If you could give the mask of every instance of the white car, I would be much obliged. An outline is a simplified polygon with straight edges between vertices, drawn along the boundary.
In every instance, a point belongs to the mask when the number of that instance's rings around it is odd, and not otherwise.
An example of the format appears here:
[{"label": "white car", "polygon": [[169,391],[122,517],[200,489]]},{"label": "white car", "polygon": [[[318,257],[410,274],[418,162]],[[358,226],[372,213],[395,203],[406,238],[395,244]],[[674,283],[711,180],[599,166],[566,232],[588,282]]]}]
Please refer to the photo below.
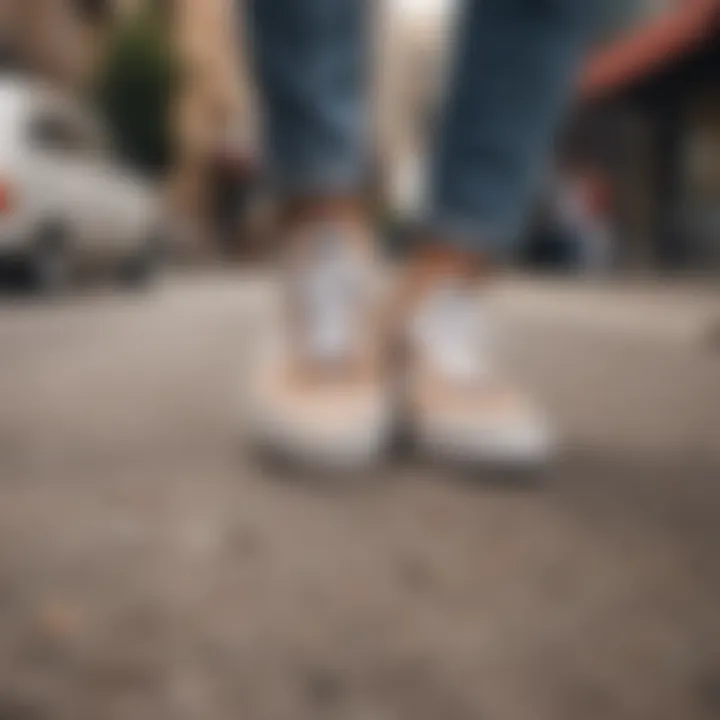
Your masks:
[{"label": "white car", "polygon": [[103,128],[93,114],[73,100],[51,89],[18,78],[0,78],[0,259],[18,263],[37,289],[54,292],[65,287],[77,269],[90,263],[111,263],[129,280],[146,280],[157,266],[162,230],[160,204],[152,187],[126,168],[115,158]]}]

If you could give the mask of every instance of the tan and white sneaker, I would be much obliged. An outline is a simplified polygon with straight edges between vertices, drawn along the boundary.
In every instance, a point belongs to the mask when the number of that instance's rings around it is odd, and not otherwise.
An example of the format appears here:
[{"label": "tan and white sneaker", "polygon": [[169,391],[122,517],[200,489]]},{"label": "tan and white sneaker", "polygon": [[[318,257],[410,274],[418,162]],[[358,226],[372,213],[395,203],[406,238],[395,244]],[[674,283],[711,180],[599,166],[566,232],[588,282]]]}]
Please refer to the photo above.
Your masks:
[{"label": "tan and white sneaker", "polygon": [[491,362],[491,335],[487,317],[472,283],[462,279],[448,278],[438,281],[422,295],[406,327],[405,359],[406,365],[405,387],[408,417],[413,435],[420,449],[442,458],[461,462],[521,466],[536,465],[550,458],[553,445],[548,423],[527,397],[501,378]]},{"label": "tan and white sneaker", "polygon": [[251,436],[262,449],[291,460],[332,469],[352,469],[367,466],[380,457],[391,430],[391,409],[379,341],[375,259],[371,244],[356,228],[334,223],[312,223],[290,241],[283,274],[283,295],[278,314],[271,323],[250,382],[248,401]]}]

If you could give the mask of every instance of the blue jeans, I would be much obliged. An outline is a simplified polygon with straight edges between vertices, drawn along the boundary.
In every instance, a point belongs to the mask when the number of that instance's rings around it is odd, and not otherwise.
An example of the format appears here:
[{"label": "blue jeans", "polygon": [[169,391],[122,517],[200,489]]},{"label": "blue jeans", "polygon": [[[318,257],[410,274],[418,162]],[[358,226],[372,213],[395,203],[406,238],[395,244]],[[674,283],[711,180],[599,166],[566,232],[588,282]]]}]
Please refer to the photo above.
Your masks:
[{"label": "blue jeans", "polygon": [[[469,249],[500,255],[511,249],[520,228],[540,170],[551,146],[553,135],[569,96],[575,74],[601,0],[465,0],[459,15],[456,50],[431,162],[426,224],[437,236]],[[369,115],[366,101],[368,81],[368,32],[372,23],[369,0],[249,0],[251,39],[264,109],[263,118],[270,164],[282,191],[294,195],[347,193],[359,190],[367,178],[369,151]]]}]

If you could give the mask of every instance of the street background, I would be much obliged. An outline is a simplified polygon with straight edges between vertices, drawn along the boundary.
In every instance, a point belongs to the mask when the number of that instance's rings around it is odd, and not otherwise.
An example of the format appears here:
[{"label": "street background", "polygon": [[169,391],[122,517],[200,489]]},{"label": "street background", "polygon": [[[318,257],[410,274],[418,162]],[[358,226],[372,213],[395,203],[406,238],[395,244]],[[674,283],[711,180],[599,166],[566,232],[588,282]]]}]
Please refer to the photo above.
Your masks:
[{"label": "street background", "polygon": [[233,273],[172,276],[146,298],[105,292],[52,306],[16,301],[0,309],[0,398],[0,589],[0,713],[9,718],[493,718],[575,720],[582,718],[716,718],[720,709],[720,483],[720,376],[717,296],[696,287],[590,287],[573,283],[513,281],[495,302],[507,325],[506,356],[519,376],[540,390],[564,434],[563,457],[540,475],[458,474],[398,453],[381,472],[348,484],[284,474],[257,464],[246,451],[238,418],[243,366],[272,287],[265,278]]}]

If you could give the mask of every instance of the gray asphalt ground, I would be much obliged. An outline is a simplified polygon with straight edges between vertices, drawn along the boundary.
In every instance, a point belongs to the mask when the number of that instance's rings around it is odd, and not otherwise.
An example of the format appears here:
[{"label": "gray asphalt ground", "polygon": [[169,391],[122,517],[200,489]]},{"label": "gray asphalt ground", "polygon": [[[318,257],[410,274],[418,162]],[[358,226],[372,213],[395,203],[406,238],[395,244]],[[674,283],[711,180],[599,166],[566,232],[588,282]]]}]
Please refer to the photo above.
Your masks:
[{"label": "gray asphalt ground", "polygon": [[295,476],[260,466],[245,450],[238,421],[243,366],[263,321],[266,285],[257,278],[221,273],[172,277],[146,296],[90,290],[59,302],[0,297],[0,720],[75,720],[191,718],[201,720],[459,720],[712,719],[720,717],[720,351],[703,333],[717,309],[713,298],[691,292],[596,288],[513,281],[496,302],[506,328],[505,358],[521,379],[536,388],[564,431],[564,456],[540,475],[509,476],[490,471],[471,473],[421,463],[408,450],[371,477],[349,483]]}]

